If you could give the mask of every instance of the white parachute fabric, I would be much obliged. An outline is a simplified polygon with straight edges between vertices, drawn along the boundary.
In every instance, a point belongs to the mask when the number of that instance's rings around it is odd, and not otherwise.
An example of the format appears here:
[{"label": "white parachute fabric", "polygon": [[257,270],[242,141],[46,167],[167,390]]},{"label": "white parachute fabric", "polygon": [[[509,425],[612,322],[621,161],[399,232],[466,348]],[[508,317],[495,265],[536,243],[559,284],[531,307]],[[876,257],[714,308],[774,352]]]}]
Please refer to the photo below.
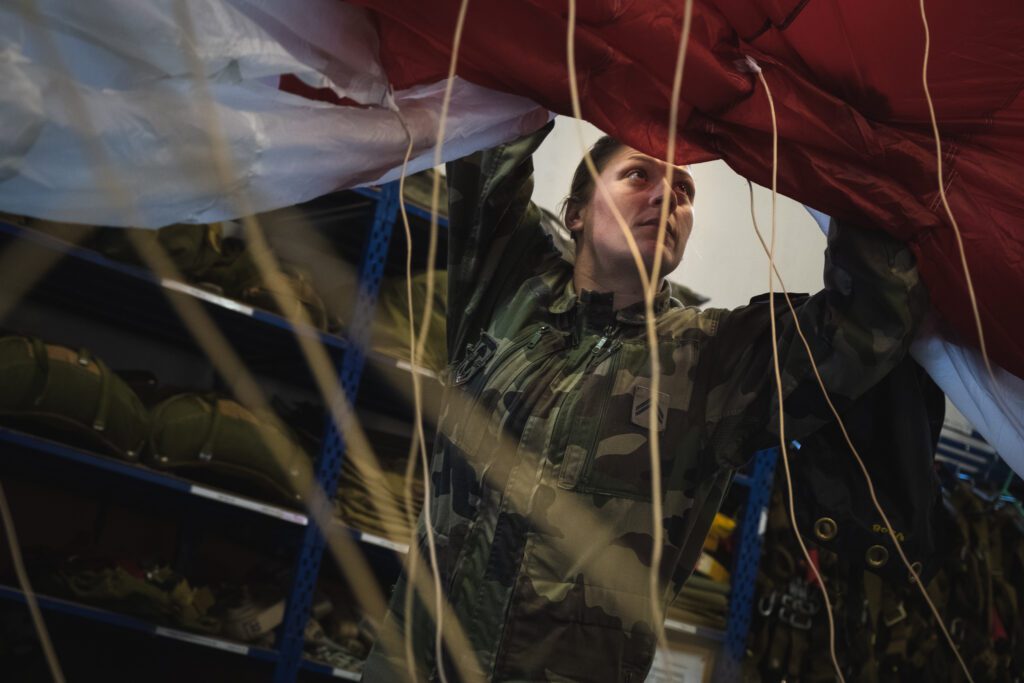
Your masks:
[{"label": "white parachute fabric", "polygon": [[920,335],[911,346],[911,355],[923,367],[961,413],[1018,475],[1024,477],[1024,380],[997,366],[993,367],[999,395],[995,396],[992,383],[980,352],[957,345],[931,331]]},{"label": "white parachute fabric", "polygon": [[[72,2],[68,0],[38,0],[34,3],[0,6],[0,115],[6,131],[0,142],[0,210],[47,219],[113,226],[158,227],[177,222],[212,222],[296,204],[341,188],[397,179],[408,140],[398,109],[415,143],[410,173],[432,166],[443,87],[441,82],[391,94],[380,60],[376,33],[366,11],[334,0],[188,0]],[[456,81],[444,149],[445,160],[512,139],[543,124],[550,114],[529,100]],[[354,103],[351,107],[313,100],[279,90],[279,78],[291,74],[315,88],[326,88]],[[231,164],[231,183],[217,172],[213,133],[225,142]]]}]

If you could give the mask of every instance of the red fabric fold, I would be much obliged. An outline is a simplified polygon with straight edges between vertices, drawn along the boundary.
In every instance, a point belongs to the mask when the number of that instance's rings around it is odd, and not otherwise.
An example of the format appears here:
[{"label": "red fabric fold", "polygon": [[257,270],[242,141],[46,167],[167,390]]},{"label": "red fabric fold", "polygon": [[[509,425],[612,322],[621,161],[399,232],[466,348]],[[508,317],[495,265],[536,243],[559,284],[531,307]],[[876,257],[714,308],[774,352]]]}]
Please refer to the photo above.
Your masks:
[{"label": "red fabric fold", "polygon": [[[748,55],[760,65],[773,93],[779,121],[779,189],[785,194],[825,212],[882,228],[912,243],[937,310],[965,343],[977,343],[959,252],[938,193],[934,142],[921,78],[925,36],[917,3],[865,0],[847,4],[819,0],[697,0],[680,105],[679,163],[722,158],[737,172],[765,186],[771,183],[771,124],[767,98],[756,77],[739,66]],[[931,34],[929,81],[943,140],[944,181],[951,207],[961,229],[992,360],[1024,378],[1024,109],[1024,4],[1016,0],[993,0],[968,6],[949,0],[925,0]],[[672,78],[684,3],[663,0],[579,2],[576,57],[584,118],[638,149],[656,156],[664,156]],[[554,111],[571,115],[566,62],[566,2],[562,0],[470,0],[458,67],[458,75],[482,85],[528,97]],[[396,89],[445,78],[459,1],[355,0],[373,10],[379,25],[382,61]]]}]

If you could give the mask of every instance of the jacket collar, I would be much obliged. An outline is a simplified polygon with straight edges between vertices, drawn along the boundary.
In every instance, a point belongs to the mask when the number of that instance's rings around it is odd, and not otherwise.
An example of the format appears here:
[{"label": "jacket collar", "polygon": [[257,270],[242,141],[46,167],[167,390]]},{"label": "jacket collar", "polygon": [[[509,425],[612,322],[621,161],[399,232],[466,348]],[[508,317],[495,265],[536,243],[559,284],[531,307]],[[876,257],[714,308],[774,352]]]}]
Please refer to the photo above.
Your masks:
[{"label": "jacket collar", "polygon": [[[620,323],[634,325],[643,325],[645,320],[643,300],[616,311],[612,311],[613,294],[609,292],[593,292],[586,290],[577,293],[571,277],[567,282],[562,292],[550,305],[549,312],[562,315],[575,307],[585,309],[587,318],[614,320]],[[660,315],[669,308],[671,296],[671,288],[667,280],[663,280],[660,289],[655,295],[654,306],[655,316]]]}]

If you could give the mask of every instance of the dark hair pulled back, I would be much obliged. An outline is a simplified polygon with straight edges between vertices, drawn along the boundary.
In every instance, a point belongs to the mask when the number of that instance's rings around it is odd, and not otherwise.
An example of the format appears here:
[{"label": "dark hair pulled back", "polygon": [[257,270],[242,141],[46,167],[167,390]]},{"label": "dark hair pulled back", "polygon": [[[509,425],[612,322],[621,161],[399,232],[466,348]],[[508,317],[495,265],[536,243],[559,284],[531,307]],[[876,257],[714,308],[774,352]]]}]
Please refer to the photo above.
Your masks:
[{"label": "dark hair pulled back", "polygon": [[[568,225],[568,217],[571,212],[586,205],[592,199],[595,188],[594,180],[589,172],[584,156],[579,163],[573,176],[568,197],[562,202],[561,213],[562,223]],[[626,145],[610,136],[605,135],[596,141],[590,149],[590,154],[598,173],[603,171],[611,157]],[[572,233],[575,240],[577,233]]]}]

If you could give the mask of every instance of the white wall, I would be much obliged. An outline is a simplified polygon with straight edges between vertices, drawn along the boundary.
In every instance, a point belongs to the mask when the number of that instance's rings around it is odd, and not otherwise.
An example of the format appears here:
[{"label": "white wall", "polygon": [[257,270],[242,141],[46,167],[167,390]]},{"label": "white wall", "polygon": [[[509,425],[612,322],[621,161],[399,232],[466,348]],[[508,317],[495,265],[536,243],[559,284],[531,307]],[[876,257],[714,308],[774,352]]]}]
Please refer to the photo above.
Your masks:
[{"label": "white wall", "polygon": [[[768,260],[752,228],[747,182],[720,161],[691,166],[697,185],[695,209],[695,227],[682,263],[669,277],[711,298],[709,305],[729,308],[745,304],[753,296],[768,291]],[[780,195],[777,212],[776,264],[790,292],[814,292],[821,288],[825,239],[814,221],[801,205]],[[568,190],[573,172],[582,155],[574,120],[559,116],[554,130],[535,154],[536,180],[534,202],[556,213]],[[771,192],[755,185],[755,202],[759,223],[767,241],[769,236]],[[584,142],[589,146],[601,135],[600,131],[589,124],[584,124]]]}]

